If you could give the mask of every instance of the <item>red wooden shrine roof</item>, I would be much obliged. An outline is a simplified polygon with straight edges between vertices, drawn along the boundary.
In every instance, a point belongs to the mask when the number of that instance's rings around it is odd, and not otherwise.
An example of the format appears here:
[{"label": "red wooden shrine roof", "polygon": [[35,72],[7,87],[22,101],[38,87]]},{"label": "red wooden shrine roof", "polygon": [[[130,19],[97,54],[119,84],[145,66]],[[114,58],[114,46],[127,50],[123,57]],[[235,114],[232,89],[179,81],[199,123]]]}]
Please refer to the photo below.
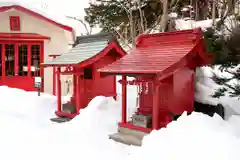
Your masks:
[{"label": "red wooden shrine roof", "polygon": [[16,39],[22,39],[37,40],[49,40],[50,38],[50,37],[38,34],[32,33],[0,33],[0,38],[9,39],[7,38]]},{"label": "red wooden shrine roof", "polygon": [[11,9],[15,9],[22,12],[32,16],[40,19],[52,24],[57,26],[63,29],[68,31],[73,32],[73,28],[59,23],[42,15],[38,13],[26,8],[19,5],[11,5],[7,6],[1,6],[0,8],[0,12],[4,12],[9,10]]},{"label": "red wooden shrine roof", "polygon": [[[136,49],[131,51],[131,52],[119,60],[103,68],[98,70],[103,73],[122,74],[156,74],[168,72],[172,71],[179,68],[182,66],[186,65],[187,61],[196,53],[197,46],[201,45],[204,51],[203,41],[203,37],[201,29],[194,29],[192,30],[186,30],[162,33],[141,35],[138,38],[136,44]],[[209,61],[208,57],[205,55],[200,55],[204,60],[202,61]],[[204,54],[201,52],[197,53],[200,54]]]}]

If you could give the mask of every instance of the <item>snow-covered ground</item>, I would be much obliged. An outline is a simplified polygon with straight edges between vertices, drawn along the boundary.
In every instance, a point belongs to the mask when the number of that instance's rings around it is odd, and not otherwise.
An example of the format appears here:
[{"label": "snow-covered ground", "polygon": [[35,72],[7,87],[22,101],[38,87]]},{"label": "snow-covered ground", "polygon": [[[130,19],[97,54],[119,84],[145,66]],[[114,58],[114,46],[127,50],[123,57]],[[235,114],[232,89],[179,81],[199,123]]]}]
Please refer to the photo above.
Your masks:
[{"label": "snow-covered ground", "polygon": [[[81,159],[94,160],[104,159],[109,160],[137,160],[144,160],[148,159],[155,160],[189,160],[239,160],[240,156],[238,150],[240,147],[240,117],[236,116],[232,116],[227,120],[223,120],[217,115],[211,117],[198,113],[194,113],[188,116],[184,113],[178,120],[171,123],[165,128],[158,131],[154,131],[149,135],[144,138],[142,147],[127,146],[114,142],[108,138],[108,134],[112,133],[117,131],[117,123],[121,117],[121,100],[115,101],[113,99],[100,96],[92,100],[87,108],[81,111],[81,114],[71,121],[67,123],[61,124],[52,123],[49,119],[54,117],[54,111],[56,107],[56,98],[50,95],[42,94],[39,98],[35,92],[26,92],[21,90],[9,88],[1,85],[0,90],[1,103],[0,110],[0,124],[1,128],[0,137],[0,141],[1,159],[6,160],[54,160],[56,159],[61,160],[66,159],[77,160]],[[202,97],[199,95],[205,95],[205,101],[215,87],[210,86],[210,79],[203,80],[201,74],[198,74],[197,80],[198,80],[196,97]],[[129,117],[134,110],[136,103],[136,89],[132,86],[128,91]],[[118,91],[120,94],[120,86],[118,86]],[[204,69],[209,72],[209,67]],[[211,102],[215,102],[216,99],[212,99]],[[205,71],[200,73],[206,74]],[[198,100],[204,100],[199,98]]]}]

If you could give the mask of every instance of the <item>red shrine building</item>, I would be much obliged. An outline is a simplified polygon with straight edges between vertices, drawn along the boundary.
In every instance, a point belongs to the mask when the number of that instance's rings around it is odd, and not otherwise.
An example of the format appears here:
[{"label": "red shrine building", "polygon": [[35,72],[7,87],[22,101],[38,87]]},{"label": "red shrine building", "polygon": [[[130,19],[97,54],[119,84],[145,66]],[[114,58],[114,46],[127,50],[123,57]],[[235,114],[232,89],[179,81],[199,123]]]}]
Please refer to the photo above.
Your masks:
[{"label": "red shrine building", "polygon": [[9,6],[0,6],[0,20],[1,18],[0,32],[0,86],[4,85],[10,87],[23,89],[27,91],[33,91],[37,90],[34,86],[34,77],[42,77],[42,84],[41,91],[48,93],[52,93],[53,83],[52,68],[40,68],[40,63],[52,58],[48,57],[53,54],[67,52],[68,50],[69,44],[73,44],[75,40],[74,32],[72,28],[40,14],[34,10],[29,9],[19,5],[11,5]]},{"label": "red shrine building", "polygon": [[[81,109],[85,108],[92,99],[97,96],[103,96],[112,97],[116,98],[117,94],[116,87],[116,76],[107,76],[109,77],[101,76],[97,70],[107,65],[112,63],[126,55],[126,52],[122,49],[117,40],[112,34],[108,33],[100,33],[94,35],[77,37],[76,44],[75,42],[74,47],[67,52],[62,54],[51,60],[45,62],[41,65],[46,68],[54,68],[53,76],[56,77],[56,81],[53,83],[57,86],[56,91],[57,89],[58,106],[57,104],[56,114],[59,118],[56,119],[72,118],[79,114]],[[62,103],[62,99],[61,84],[65,82],[62,78],[63,75],[69,75],[73,76],[73,94],[70,101],[66,103]]]},{"label": "red shrine building", "polygon": [[[136,49],[119,60],[109,65],[98,70],[104,76],[112,76],[121,75],[123,79],[119,81],[122,85],[122,120],[119,124],[119,132],[109,136],[114,140],[129,144],[140,145],[142,136],[152,131],[164,127],[176,117],[186,111],[190,114],[194,109],[194,92],[195,90],[194,75],[196,67],[202,66],[208,64],[212,58],[206,54],[206,52],[201,29],[195,29],[191,30],[186,30],[162,33],[141,35],[137,38],[136,45]],[[138,89],[138,105],[137,112],[133,115],[127,115],[127,85],[136,85]],[[135,77],[135,79],[131,81],[127,81],[127,76],[131,77]],[[131,142],[125,142],[130,139],[131,139]],[[126,119],[131,116],[131,120]],[[134,135],[134,138],[128,138],[130,137]],[[140,139],[137,143],[136,139]]]}]

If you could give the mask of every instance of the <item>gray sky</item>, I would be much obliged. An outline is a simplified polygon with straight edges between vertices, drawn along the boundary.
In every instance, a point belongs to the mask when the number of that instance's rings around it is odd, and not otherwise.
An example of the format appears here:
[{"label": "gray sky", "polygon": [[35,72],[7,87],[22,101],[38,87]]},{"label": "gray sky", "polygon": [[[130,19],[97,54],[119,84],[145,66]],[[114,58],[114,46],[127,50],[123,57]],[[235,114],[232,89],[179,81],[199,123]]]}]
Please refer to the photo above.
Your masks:
[{"label": "gray sky", "polygon": [[[54,20],[58,20],[58,22],[61,22],[66,25],[72,26],[76,31],[77,35],[81,35],[80,34],[85,32],[85,30],[81,23],[73,20],[66,20],[65,16],[74,16],[83,19],[84,15],[85,15],[84,8],[88,7],[89,6],[88,2],[92,0],[0,0],[0,4],[3,5],[7,5],[17,3],[19,3],[24,6],[30,9],[31,9],[31,7],[41,10],[47,14],[51,15],[50,17]],[[93,32],[97,32],[100,30],[98,29],[94,29]]]}]

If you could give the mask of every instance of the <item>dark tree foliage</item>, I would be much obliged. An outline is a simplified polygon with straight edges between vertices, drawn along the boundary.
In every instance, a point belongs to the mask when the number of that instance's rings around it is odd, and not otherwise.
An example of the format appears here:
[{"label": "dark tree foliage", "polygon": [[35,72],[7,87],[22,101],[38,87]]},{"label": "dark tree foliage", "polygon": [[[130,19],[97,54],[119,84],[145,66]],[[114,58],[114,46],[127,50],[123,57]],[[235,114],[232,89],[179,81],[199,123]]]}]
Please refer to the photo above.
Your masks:
[{"label": "dark tree foliage", "polygon": [[[130,31],[130,29],[128,13],[130,9],[135,7],[132,11],[133,18],[136,29],[136,35],[138,35],[140,31],[136,28],[140,25],[138,25],[140,22],[140,15],[139,11],[136,6],[138,4],[132,3],[135,1],[129,0],[97,0],[97,3],[93,4],[92,5],[91,3],[89,7],[85,9],[86,14],[85,19],[91,26],[99,25],[102,29],[102,31],[115,32],[116,28],[118,29],[118,32],[122,33],[126,31],[120,26],[128,26],[128,34]],[[161,1],[159,0],[141,0],[141,8],[144,15],[144,24],[146,28],[152,28],[157,21],[159,21],[163,11],[163,7]],[[171,9],[169,9],[169,12],[173,12],[172,11],[180,13],[181,8],[187,4],[189,4],[189,1],[185,0],[175,1],[177,0],[171,0],[168,6],[173,5]]]},{"label": "dark tree foliage", "polygon": [[239,65],[240,59],[240,44],[239,46],[240,38],[240,28],[236,27],[236,28],[232,29],[231,33],[226,37],[219,35],[213,34],[215,33],[212,28],[205,32],[205,41],[207,46],[208,52],[214,53],[215,55],[215,59],[214,64],[220,65],[220,70],[229,73],[230,76],[228,78],[224,77],[220,77],[220,76],[214,73],[213,74],[212,80],[217,84],[221,86],[219,89],[217,89],[213,96],[215,98],[219,98],[227,93],[232,97],[239,97],[240,95],[240,84],[236,84],[228,83],[234,80],[238,80],[236,81],[240,82],[240,70],[237,66]]}]

